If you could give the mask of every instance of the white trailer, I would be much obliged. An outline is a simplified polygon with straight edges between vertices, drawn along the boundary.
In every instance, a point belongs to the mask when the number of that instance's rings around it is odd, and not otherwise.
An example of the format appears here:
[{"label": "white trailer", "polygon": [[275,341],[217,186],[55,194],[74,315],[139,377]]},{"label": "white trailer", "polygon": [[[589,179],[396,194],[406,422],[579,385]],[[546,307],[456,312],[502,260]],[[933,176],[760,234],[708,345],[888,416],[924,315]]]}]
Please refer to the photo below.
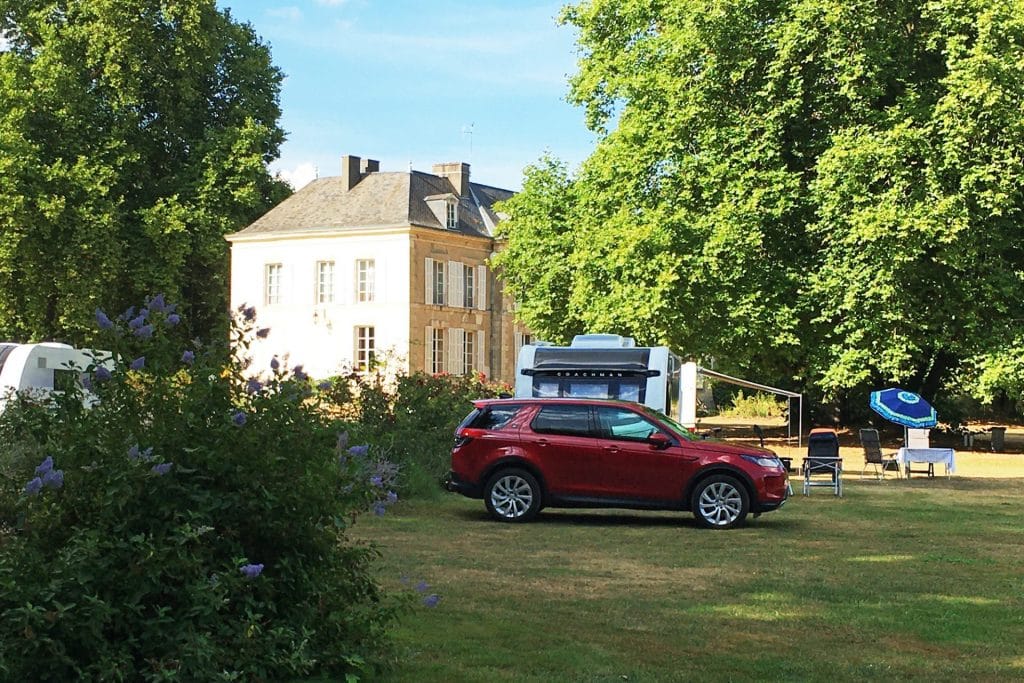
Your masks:
[{"label": "white trailer", "polygon": [[81,376],[91,364],[99,363],[111,367],[109,353],[77,349],[64,343],[47,342],[34,344],[0,343],[0,413],[13,393],[25,390],[33,390],[41,395],[47,395],[54,391],[60,391],[76,384],[81,385]]},{"label": "white trailer", "polygon": [[558,347],[543,343],[524,345],[519,352],[515,382],[515,397],[565,397],[614,398],[638,402],[669,415],[678,410],[679,375],[680,361],[667,347],[637,347],[632,338],[609,334],[576,335],[569,347]]}]

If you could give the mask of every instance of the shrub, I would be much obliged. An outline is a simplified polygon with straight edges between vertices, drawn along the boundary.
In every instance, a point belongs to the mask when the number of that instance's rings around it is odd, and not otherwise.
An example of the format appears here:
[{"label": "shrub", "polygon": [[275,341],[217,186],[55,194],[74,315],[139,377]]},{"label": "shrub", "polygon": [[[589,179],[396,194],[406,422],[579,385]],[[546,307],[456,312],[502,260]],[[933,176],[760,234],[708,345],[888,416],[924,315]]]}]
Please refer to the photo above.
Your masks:
[{"label": "shrub", "polygon": [[399,492],[405,496],[425,496],[440,491],[439,480],[449,469],[454,430],[471,409],[473,399],[497,396],[512,391],[506,384],[488,381],[483,374],[460,375],[415,373],[409,374],[390,372],[378,367],[378,372],[349,374],[333,378],[323,385],[323,398],[341,417],[343,426],[360,439],[372,443],[388,454],[389,459],[400,465]]},{"label": "shrub", "polygon": [[280,680],[312,673],[353,674],[372,670],[387,652],[386,631],[401,603],[383,594],[371,577],[376,550],[347,540],[346,531],[360,513],[393,502],[394,467],[372,457],[363,446],[351,447],[320,409],[300,368],[273,367],[261,377],[251,376],[245,356],[253,332],[254,311],[244,308],[234,321],[231,348],[181,345],[175,311],[158,296],[141,312],[128,311],[116,322],[97,312],[115,358],[112,372],[93,364],[84,376],[84,384],[99,400],[92,409],[83,408],[83,392],[74,388],[45,404],[18,402],[0,418],[0,460],[4,473],[0,501],[9,526],[0,538],[0,680]]},{"label": "shrub", "polygon": [[785,401],[780,401],[773,395],[759,392],[746,397],[741,389],[734,396],[730,406],[720,411],[719,415],[733,417],[775,417],[783,415],[787,405]]}]

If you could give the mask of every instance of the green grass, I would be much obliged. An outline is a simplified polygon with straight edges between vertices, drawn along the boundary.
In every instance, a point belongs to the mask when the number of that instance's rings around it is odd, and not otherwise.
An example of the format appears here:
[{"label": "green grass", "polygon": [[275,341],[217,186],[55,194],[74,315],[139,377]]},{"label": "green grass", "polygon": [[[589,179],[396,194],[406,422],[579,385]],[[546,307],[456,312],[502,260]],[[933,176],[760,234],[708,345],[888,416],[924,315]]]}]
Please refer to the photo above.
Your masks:
[{"label": "green grass", "polygon": [[376,541],[383,554],[381,581],[394,590],[406,590],[399,577],[427,581],[443,598],[435,609],[420,608],[405,616],[396,633],[399,663],[387,681],[595,681],[928,679],[1019,680],[1024,677],[1024,479],[999,477],[998,461],[969,476],[878,483],[847,475],[846,497],[837,500],[825,488],[795,497],[783,509],[751,521],[746,528],[724,532],[700,530],[688,513],[547,510],[531,525],[507,525],[489,521],[482,503],[447,494],[436,501],[402,503],[382,518],[365,519],[357,525],[360,536]]}]

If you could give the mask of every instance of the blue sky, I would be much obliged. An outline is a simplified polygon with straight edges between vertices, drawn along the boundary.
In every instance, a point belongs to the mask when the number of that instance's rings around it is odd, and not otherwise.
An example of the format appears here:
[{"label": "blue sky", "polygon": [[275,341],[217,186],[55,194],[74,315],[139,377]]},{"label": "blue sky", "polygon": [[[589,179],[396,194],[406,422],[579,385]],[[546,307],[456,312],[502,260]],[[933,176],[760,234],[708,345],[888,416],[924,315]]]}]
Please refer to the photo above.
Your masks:
[{"label": "blue sky", "polygon": [[574,168],[591,152],[596,138],[585,128],[583,111],[566,102],[568,77],[576,71],[575,29],[556,23],[563,1],[517,0],[218,0],[236,19],[248,22],[271,48],[274,61],[286,74],[281,93],[282,127],[289,133],[280,160],[271,167],[298,186],[315,176],[338,175],[343,153],[380,160],[382,171],[429,170],[434,162],[469,161],[474,182],[520,190],[523,168],[548,151]]}]

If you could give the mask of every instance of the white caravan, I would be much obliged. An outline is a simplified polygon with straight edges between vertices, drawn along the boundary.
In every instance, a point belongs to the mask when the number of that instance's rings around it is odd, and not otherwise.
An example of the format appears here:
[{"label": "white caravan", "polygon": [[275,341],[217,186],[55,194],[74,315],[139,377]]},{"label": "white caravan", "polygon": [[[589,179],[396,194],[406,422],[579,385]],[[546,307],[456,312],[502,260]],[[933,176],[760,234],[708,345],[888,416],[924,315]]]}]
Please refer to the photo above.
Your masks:
[{"label": "white caravan", "polygon": [[[13,393],[24,390],[34,390],[43,395],[68,388],[79,382],[81,375],[92,364],[96,363],[93,356],[103,356],[103,352],[76,349],[68,344],[47,342],[35,344],[0,343],[0,413]],[[101,363],[106,365],[110,362],[108,353]]]},{"label": "white caravan", "polygon": [[614,398],[641,403],[670,416],[678,400],[680,361],[667,347],[637,347],[633,338],[610,334],[576,335],[569,347],[558,347],[543,343],[524,345],[519,352],[515,382],[515,397],[561,397]]}]

